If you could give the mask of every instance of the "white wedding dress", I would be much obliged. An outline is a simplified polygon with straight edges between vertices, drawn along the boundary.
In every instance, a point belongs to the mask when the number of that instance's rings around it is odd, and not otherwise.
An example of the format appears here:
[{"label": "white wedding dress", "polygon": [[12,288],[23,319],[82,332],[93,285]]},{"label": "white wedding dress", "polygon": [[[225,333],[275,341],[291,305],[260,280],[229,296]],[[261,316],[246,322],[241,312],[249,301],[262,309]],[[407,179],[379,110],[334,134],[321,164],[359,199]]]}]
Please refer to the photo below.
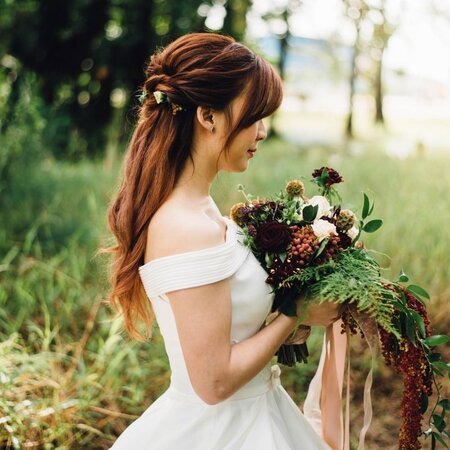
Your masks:
[{"label": "white wedding dress", "polygon": [[189,378],[178,336],[174,316],[166,294],[174,290],[209,284],[229,277],[231,289],[232,311],[231,342],[236,343],[253,335],[260,329],[271,308],[273,297],[270,286],[265,283],[266,273],[249,249],[243,245],[239,227],[227,217],[226,243],[206,249],[156,259],[140,267],[140,275],[147,294],[151,301],[164,342],[171,369],[171,380],[169,388],[135,421],[122,433],[113,446],[114,450],[300,450],[329,450],[330,448],[316,432],[280,383],[280,368],[269,364],[254,378],[226,400],[215,405],[207,405],[194,391]]}]

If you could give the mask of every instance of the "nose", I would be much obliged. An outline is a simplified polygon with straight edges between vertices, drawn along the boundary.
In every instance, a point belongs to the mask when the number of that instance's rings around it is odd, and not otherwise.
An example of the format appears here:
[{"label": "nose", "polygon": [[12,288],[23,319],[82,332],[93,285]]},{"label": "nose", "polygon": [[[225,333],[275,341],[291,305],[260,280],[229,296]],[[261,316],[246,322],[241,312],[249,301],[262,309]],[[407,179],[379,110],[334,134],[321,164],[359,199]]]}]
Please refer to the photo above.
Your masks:
[{"label": "nose", "polygon": [[257,141],[260,141],[266,139],[267,135],[266,129],[262,119],[261,119],[258,124]]}]

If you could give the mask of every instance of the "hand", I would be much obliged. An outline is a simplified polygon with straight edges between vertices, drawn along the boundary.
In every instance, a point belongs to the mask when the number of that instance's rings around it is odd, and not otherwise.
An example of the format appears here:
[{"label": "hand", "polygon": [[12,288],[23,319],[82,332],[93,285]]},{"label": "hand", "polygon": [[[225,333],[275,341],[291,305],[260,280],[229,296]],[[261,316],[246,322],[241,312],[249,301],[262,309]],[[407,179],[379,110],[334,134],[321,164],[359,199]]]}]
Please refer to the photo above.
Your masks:
[{"label": "hand", "polygon": [[297,316],[302,320],[302,325],[315,326],[328,326],[340,318],[340,313],[341,305],[333,302],[324,302],[320,304],[312,302],[306,305],[301,299],[297,304]]},{"label": "hand", "polygon": [[311,327],[306,325],[300,325],[295,333],[289,336],[284,343],[284,344],[289,345],[297,345],[302,344],[306,342],[311,332]]}]

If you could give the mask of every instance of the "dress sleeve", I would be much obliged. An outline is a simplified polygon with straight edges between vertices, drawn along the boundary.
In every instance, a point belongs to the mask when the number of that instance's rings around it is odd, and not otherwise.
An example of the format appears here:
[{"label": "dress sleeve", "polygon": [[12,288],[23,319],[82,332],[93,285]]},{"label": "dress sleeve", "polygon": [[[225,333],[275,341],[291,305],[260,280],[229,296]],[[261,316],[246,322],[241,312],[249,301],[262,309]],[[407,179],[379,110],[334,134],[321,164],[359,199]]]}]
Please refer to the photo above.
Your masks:
[{"label": "dress sleeve", "polygon": [[236,240],[229,237],[224,244],[200,250],[163,257],[149,262],[138,269],[147,295],[152,298],[177,290],[196,287],[216,282],[227,278],[237,271],[249,253],[249,249],[241,244]]}]

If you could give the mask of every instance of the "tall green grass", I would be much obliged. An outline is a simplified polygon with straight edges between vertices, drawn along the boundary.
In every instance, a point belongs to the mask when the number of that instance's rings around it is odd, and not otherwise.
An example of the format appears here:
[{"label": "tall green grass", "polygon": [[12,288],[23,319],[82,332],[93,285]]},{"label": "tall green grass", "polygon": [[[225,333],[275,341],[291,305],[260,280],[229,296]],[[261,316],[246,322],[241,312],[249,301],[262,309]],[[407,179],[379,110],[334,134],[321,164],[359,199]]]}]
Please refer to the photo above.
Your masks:
[{"label": "tall green grass", "polygon": [[[170,375],[161,335],[156,331],[150,343],[133,343],[120,331],[120,319],[114,319],[104,302],[108,288],[106,259],[95,255],[96,249],[109,239],[106,229],[106,207],[117,185],[119,167],[107,171],[101,162],[82,162],[75,165],[45,160],[34,166],[25,167],[8,191],[7,208],[1,210],[0,260],[0,447],[23,448],[96,449],[107,448],[131,420],[140,414],[167,387]],[[436,332],[447,332],[450,294],[448,286],[450,259],[448,253],[450,212],[445,198],[450,178],[450,156],[443,155],[401,160],[386,157],[380,148],[356,155],[342,149],[301,147],[278,140],[264,143],[251,161],[249,170],[241,174],[220,174],[213,188],[213,195],[225,215],[233,203],[242,200],[235,185],[244,184],[248,192],[266,196],[281,189],[287,180],[304,176],[308,181],[313,168],[329,164],[342,173],[346,181],[339,189],[348,206],[358,212],[364,190],[376,201],[374,216],[383,218],[385,223],[380,231],[364,238],[367,245],[391,256],[391,269],[386,269],[392,277],[403,267],[415,283],[423,285],[432,295],[430,309]],[[315,369],[321,340],[317,333],[311,341],[311,364],[283,371],[284,384],[298,402],[302,401],[307,384]],[[313,185],[307,183],[308,195],[316,194]],[[379,256],[383,264],[388,262],[386,256]]]}]

